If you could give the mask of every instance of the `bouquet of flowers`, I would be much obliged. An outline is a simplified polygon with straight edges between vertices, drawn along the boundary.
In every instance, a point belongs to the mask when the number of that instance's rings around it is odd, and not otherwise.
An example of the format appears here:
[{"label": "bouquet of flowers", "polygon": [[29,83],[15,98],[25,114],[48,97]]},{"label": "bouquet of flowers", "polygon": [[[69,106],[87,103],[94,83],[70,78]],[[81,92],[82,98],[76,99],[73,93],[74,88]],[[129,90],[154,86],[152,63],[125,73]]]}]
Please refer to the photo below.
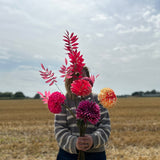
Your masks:
[{"label": "bouquet of flowers", "polygon": [[[45,92],[44,96],[41,92],[38,92],[41,96],[42,99],[48,106],[49,111],[55,114],[57,114],[61,112],[62,107],[65,107],[72,115],[76,120],[77,121],[77,125],[79,129],[80,136],[84,136],[85,135],[85,131],[87,127],[87,123],[89,122],[95,125],[99,121],[100,117],[100,108],[98,103],[92,101],[86,100],[83,98],[91,94],[93,85],[95,81],[95,80],[98,76],[91,75],[90,77],[83,77],[82,74],[83,67],[85,66],[83,55],[81,55],[80,51],[76,50],[78,49],[78,45],[77,41],[78,39],[77,35],[74,35],[74,33],[69,34],[67,30],[65,34],[63,37],[64,37],[65,45],[65,49],[69,58],[70,65],[68,67],[68,61],[66,57],[65,60],[65,65],[62,65],[62,66],[59,71],[62,74],[61,77],[67,79],[73,78],[74,80],[71,85],[71,91],[75,96],[79,96],[81,97],[81,101],[80,102],[76,108],[76,114],[73,113],[69,106],[66,105],[65,102],[66,97],[65,96],[61,91],[57,91],[52,93],[45,91]],[[115,94],[113,90],[109,88],[103,88],[98,95],[98,99],[99,101],[104,107],[109,108],[113,107],[115,104],[117,99]],[[53,72],[47,68],[45,68],[43,64],[41,64],[42,70],[40,73],[41,76],[45,81],[47,84],[48,82],[51,87],[54,83],[55,84],[59,90],[60,90],[57,84],[57,81],[55,76]],[[85,160],[85,156],[83,151],[79,151],[78,159],[81,160]]]}]

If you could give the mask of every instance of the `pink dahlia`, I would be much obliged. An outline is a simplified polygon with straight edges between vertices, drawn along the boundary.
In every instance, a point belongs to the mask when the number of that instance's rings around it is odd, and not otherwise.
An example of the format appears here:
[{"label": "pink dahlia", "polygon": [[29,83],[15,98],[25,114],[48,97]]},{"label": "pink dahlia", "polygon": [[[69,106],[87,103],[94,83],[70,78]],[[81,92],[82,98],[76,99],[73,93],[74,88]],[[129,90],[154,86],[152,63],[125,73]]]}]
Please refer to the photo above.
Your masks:
[{"label": "pink dahlia", "polygon": [[50,112],[55,113],[60,113],[61,111],[61,105],[64,104],[65,99],[66,97],[64,95],[57,91],[58,92],[54,92],[49,96],[48,103],[48,107],[50,111]]},{"label": "pink dahlia", "polygon": [[71,89],[72,93],[76,94],[78,96],[86,96],[90,94],[92,90],[92,88],[91,84],[87,81],[82,79],[80,79],[73,81],[73,83],[71,85]]},{"label": "pink dahlia", "polygon": [[89,121],[90,123],[95,124],[99,121],[100,117],[100,108],[98,104],[92,101],[86,100],[82,101],[79,104],[78,109],[77,107],[76,113],[77,119],[81,119],[85,121],[85,122]]}]

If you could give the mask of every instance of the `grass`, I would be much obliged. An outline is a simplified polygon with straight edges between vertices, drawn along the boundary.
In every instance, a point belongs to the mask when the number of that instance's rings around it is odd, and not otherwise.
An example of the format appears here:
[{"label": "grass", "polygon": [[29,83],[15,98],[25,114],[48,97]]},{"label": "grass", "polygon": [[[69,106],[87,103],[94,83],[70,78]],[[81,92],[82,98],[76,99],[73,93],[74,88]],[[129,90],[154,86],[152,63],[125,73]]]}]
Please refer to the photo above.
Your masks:
[{"label": "grass", "polygon": [[[55,140],[54,133],[54,115],[48,111],[47,106],[43,104],[40,100],[0,100],[0,160],[12,160],[16,159],[25,160],[55,160],[58,150],[58,146]],[[111,135],[108,142],[106,146],[106,151],[108,160],[160,160],[160,137],[159,139],[160,131],[160,98],[119,98],[116,107],[109,110],[112,128]]]}]

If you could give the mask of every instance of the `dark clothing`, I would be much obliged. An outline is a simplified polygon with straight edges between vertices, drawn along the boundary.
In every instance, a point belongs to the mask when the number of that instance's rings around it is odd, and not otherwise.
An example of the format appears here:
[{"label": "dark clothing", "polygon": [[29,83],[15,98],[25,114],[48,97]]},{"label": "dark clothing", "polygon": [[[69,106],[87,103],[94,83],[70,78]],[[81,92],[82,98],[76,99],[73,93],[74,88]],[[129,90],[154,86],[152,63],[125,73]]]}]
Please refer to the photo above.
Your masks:
[{"label": "dark clothing", "polygon": [[[88,153],[90,152],[85,152],[85,160],[106,160],[106,156],[105,151],[101,152],[92,152]],[[70,153],[65,151],[60,148],[57,158],[57,160],[77,160],[78,156],[78,154],[70,154]]]}]

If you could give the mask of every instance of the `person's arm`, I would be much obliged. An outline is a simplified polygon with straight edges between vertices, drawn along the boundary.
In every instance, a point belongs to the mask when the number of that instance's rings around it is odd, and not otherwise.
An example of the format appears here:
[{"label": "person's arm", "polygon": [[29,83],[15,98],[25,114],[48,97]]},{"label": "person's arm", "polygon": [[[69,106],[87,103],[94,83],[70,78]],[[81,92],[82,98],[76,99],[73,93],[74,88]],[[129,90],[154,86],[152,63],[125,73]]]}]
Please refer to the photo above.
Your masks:
[{"label": "person's arm", "polygon": [[101,146],[102,145],[106,144],[110,135],[111,128],[110,124],[110,120],[109,116],[108,111],[105,107],[104,109],[101,105],[101,118],[97,125],[98,127],[98,129],[94,132],[91,134],[93,140],[93,144],[92,148],[97,148]]},{"label": "person's arm", "polygon": [[54,127],[55,133],[55,137],[58,143],[59,147],[68,152],[73,154],[77,154],[76,146],[77,136],[75,136],[71,135],[71,133],[68,128],[67,123],[67,117],[66,110],[63,106],[62,111],[60,114],[56,114],[55,117],[55,129]]}]

